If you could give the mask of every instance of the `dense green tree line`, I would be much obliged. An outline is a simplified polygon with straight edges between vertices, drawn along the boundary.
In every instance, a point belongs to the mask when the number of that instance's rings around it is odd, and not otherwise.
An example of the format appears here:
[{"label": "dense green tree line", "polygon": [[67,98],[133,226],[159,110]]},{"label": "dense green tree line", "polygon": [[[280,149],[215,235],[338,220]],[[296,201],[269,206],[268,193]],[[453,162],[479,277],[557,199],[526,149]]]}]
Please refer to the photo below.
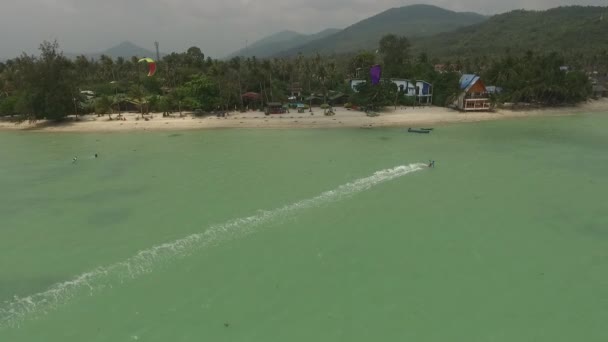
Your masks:
[{"label": "dense green tree line", "polygon": [[412,41],[413,49],[417,52],[423,51],[440,58],[472,58],[485,56],[499,58],[508,53],[524,52],[531,50],[538,54],[546,54],[557,52],[567,57],[569,63],[579,68],[590,68],[608,72],[608,12],[606,7],[592,6],[563,6],[543,11],[517,10],[493,16],[480,23],[463,27],[455,30],[446,30],[442,33],[431,37],[415,37]]},{"label": "dense green tree line", "polygon": [[[182,53],[171,53],[158,62],[158,71],[154,77],[147,77],[146,65],[138,62],[138,57],[113,59],[105,56],[93,61],[81,55],[73,60],[64,57],[56,43],[43,42],[39,56],[24,55],[0,64],[0,115],[17,115],[21,118],[30,120],[49,119],[58,120],[70,114],[110,114],[134,108],[141,112],[156,111],[164,113],[199,109],[205,111],[261,107],[263,103],[288,100],[292,84],[298,83],[305,96],[313,94],[327,100],[331,91],[350,94],[350,102],[362,106],[385,106],[411,103],[411,99],[398,92],[397,87],[387,81],[374,88],[369,83],[355,94],[346,80],[358,77],[368,77],[369,66],[376,64],[383,64],[384,78],[405,78],[413,80],[426,80],[434,85],[434,105],[445,106],[459,92],[458,81],[462,72],[479,73],[486,78],[486,83],[500,86],[506,89],[496,100],[514,102],[536,102],[550,105],[581,101],[589,97],[589,82],[583,73],[576,71],[564,72],[559,69],[565,62],[558,54],[542,55],[508,56],[497,59],[478,57],[466,60],[442,61],[448,66],[447,71],[437,72],[433,66],[441,61],[422,54],[411,57],[409,41],[404,37],[387,35],[380,41],[378,51],[363,51],[354,55],[281,58],[260,60],[256,58],[235,58],[226,61],[207,58],[199,48],[193,47]],[[261,94],[261,99],[255,101],[243,99],[241,95],[247,91]]]},{"label": "dense green tree line", "polygon": [[498,102],[517,102],[534,103],[548,105],[569,104],[583,101],[591,95],[591,86],[587,76],[579,71],[564,71],[559,68],[566,65],[564,59],[554,53],[547,55],[536,56],[533,52],[528,52],[525,56],[519,57],[508,56],[492,62],[489,68],[483,73],[487,82],[499,85],[505,89],[495,97]]}]

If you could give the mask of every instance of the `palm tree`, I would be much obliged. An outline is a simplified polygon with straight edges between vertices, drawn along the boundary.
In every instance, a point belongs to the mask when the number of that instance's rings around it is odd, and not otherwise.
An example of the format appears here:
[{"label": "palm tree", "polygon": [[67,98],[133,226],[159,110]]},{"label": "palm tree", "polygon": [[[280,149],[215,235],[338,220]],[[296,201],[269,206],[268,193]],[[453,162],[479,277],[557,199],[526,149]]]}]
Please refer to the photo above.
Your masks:
[{"label": "palm tree", "polygon": [[145,90],[142,85],[135,84],[137,85],[132,85],[129,91],[129,95],[132,101],[133,101],[139,105],[140,109],[141,116],[143,119],[144,109],[144,105],[146,102],[145,97],[146,99],[146,95]]},{"label": "palm tree", "polygon": [[303,66],[303,79],[307,81],[306,82],[308,86],[308,92],[312,94],[312,84],[311,86],[313,68],[312,64],[310,60],[306,59]]},{"label": "palm tree", "polygon": [[90,70],[92,65],[88,58],[82,55],[76,57],[74,64],[76,71],[77,76],[81,83],[85,82],[89,80],[90,80]]},{"label": "palm tree", "polygon": [[327,75],[327,70],[323,64],[321,63],[320,63],[316,65],[316,76],[318,81],[319,81],[324,98],[324,103],[327,103],[327,89],[326,85]]},{"label": "palm tree", "polygon": [[101,65],[102,79],[105,81],[113,80],[115,79],[114,70],[114,63],[111,57],[109,57],[105,55],[101,55],[100,60]]},{"label": "palm tree", "polygon": [[231,69],[236,73],[238,85],[238,97],[240,101],[241,108],[244,108],[244,104],[242,96],[243,92],[242,85],[241,77],[242,63],[241,59],[237,57],[231,60]]},{"label": "palm tree", "polygon": [[[269,60],[264,60],[262,63],[262,68],[266,74],[269,80],[270,94],[270,101],[274,101],[274,98],[272,90],[272,66]],[[266,93],[267,100],[268,102],[268,96]],[[265,79],[264,81],[264,86],[265,84]]]},{"label": "palm tree", "polygon": [[[116,75],[115,75],[117,79],[122,79],[123,71],[124,73],[125,63],[125,59],[122,57],[118,57],[116,60]],[[113,80],[116,81],[116,79]]]}]

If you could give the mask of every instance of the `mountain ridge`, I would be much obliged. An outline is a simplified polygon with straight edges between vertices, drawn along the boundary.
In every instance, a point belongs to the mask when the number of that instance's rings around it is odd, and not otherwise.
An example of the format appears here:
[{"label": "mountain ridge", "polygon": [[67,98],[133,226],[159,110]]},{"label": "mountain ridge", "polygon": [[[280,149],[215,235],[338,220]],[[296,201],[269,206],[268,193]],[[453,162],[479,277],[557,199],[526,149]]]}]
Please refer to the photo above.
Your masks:
[{"label": "mountain ridge", "polygon": [[284,30],[261,39],[255,42],[251,45],[230,54],[225,58],[232,58],[237,56],[244,57],[251,57],[266,58],[285,50],[290,49],[301,44],[317,40],[333,34],[341,30],[337,29],[329,28],[313,34],[303,34],[289,30]]},{"label": "mountain ridge", "polygon": [[442,32],[446,32],[485,21],[488,17],[472,12],[457,12],[430,5],[410,5],[408,6],[392,8],[358,22],[330,36],[310,42],[276,54],[277,57],[292,56],[301,53],[307,55],[316,53],[327,54],[355,52],[364,49],[374,49],[382,36],[390,33],[410,37],[419,37],[430,36]]},{"label": "mountain ridge", "polygon": [[[65,55],[70,58],[75,58],[75,57],[84,55],[88,58],[95,59],[99,59],[103,55],[110,57],[114,59],[121,57],[127,59],[131,58],[134,56],[141,58],[144,57],[148,57],[156,59],[156,53],[150,50],[141,47],[129,41],[124,41],[118,44],[100,52],[88,53],[66,53]],[[165,54],[161,54],[161,58],[162,56]]]},{"label": "mountain ridge", "polygon": [[442,58],[451,57],[474,57],[484,55],[488,56],[530,51],[577,53],[608,50],[608,7],[596,6],[565,6],[549,9],[544,11],[518,10],[496,15],[481,23],[458,29],[451,32],[441,33],[425,39],[415,39],[412,43],[412,49],[415,53],[426,52],[429,56]]}]

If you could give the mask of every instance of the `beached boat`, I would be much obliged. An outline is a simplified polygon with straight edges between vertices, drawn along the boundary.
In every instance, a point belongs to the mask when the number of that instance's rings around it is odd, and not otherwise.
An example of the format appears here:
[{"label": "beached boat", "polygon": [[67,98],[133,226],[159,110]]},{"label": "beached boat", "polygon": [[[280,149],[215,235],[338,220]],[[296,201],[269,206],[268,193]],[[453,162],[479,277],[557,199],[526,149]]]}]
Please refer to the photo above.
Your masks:
[{"label": "beached boat", "polygon": [[428,134],[432,131],[429,130],[421,129],[415,129],[409,128],[408,131],[410,133]]}]

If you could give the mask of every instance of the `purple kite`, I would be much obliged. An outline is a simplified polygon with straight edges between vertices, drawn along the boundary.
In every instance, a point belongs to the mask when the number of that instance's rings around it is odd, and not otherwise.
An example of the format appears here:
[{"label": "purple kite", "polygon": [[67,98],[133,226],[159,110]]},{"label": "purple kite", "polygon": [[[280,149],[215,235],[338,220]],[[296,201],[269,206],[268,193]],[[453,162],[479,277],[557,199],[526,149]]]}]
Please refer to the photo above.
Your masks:
[{"label": "purple kite", "polygon": [[380,65],[374,65],[370,70],[371,81],[372,85],[376,85],[380,83],[381,76],[382,72],[382,70]]}]

